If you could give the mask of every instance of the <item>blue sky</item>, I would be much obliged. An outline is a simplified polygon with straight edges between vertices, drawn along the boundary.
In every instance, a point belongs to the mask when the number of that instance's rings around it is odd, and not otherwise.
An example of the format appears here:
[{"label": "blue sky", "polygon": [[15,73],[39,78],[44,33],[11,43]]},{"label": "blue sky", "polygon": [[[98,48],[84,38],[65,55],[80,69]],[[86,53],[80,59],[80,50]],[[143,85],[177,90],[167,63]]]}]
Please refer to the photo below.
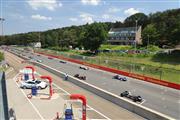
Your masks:
[{"label": "blue sky", "polygon": [[179,0],[157,0],[142,0],[0,0],[0,9],[1,17],[5,18],[4,25],[4,34],[8,34],[21,33],[33,31],[41,31],[68,26],[75,25],[80,25],[97,21],[105,22],[110,21],[122,21],[127,17],[135,13],[142,12],[146,14],[153,13],[159,11],[163,11],[169,9],[179,8],[180,4]]}]

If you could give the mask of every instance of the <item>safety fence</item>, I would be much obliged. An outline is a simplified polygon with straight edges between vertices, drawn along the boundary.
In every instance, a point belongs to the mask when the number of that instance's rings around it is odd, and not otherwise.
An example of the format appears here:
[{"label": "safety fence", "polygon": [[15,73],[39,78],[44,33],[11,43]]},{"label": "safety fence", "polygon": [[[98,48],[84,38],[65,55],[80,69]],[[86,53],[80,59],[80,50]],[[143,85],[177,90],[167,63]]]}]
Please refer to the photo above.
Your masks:
[{"label": "safety fence", "polygon": [[[95,68],[110,72],[111,72],[123,75],[134,78],[145,81],[153,83],[160,85],[161,85],[172,88],[180,90],[180,84],[178,84],[174,83],[159,79],[147,76],[140,74],[134,73],[133,71],[121,70],[116,69],[100,65],[98,65],[86,62],[85,60],[84,62],[84,58],[81,60],[73,58],[75,59],[73,59],[67,56],[63,57],[65,56],[60,55],[56,56],[58,55],[54,55],[42,52],[35,52],[37,53],[52,57],[61,59],[76,63],[84,65]],[[154,70],[155,71],[152,70],[152,72],[155,74],[158,72]],[[116,66],[118,66],[117,63]],[[134,67],[137,69],[136,67],[138,66]]]}]

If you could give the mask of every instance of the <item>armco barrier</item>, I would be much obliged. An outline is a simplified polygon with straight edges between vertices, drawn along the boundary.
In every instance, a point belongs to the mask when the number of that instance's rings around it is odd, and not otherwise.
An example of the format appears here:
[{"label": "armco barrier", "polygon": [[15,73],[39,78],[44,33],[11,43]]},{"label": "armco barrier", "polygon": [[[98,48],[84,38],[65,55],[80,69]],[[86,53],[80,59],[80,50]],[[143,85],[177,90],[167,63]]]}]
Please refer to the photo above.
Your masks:
[{"label": "armco barrier", "polygon": [[180,84],[176,84],[176,83],[169,82],[162,80],[161,80],[154,78],[141,75],[127,72],[111,68],[110,68],[103,66],[92,64],[82,61],[69,58],[66,58],[62,56],[57,56],[41,52],[37,52],[35,53],[41,54],[52,57],[56,58],[61,59],[72,62],[84,65],[98,69],[114,73],[119,74],[130,77],[135,78],[139,80],[143,80],[144,81],[149,82],[160,85],[172,88],[179,90],[180,90]]},{"label": "armco barrier", "polygon": [[[148,108],[133,102],[124,98],[118,96],[102,89],[95,86],[87,83],[76,78],[72,76],[69,76],[68,81],[69,81],[91,92],[115,104],[139,115],[147,119],[152,120],[175,120],[175,119],[163,114]],[[65,73],[62,72],[48,66],[41,63],[35,62],[31,62],[31,63],[44,69],[62,78],[66,77],[65,76]],[[21,56],[21,58],[26,59],[28,58]]]}]

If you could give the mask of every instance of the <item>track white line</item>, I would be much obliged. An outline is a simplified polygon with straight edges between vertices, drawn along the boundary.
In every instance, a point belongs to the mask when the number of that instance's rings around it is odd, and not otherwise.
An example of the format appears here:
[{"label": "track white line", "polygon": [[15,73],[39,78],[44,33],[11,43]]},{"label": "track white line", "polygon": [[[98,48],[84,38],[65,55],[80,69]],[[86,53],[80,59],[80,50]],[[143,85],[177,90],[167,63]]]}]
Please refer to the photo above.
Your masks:
[{"label": "track white line", "polygon": [[[41,120],[45,120],[42,115],[41,115],[39,111],[35,106],[30,100],[31,99],[27,98],[27,96],[25,92],[21,89],[20,89],[23,94],[27,100],[28,102],[29,100],[29,102],[33,108],[39,116],[41,119]],[[19,88],[19,86],[18,84],[15,80],[15,78],[20,74],[18,73],[13,79],[13,80],[16,84]]]}]

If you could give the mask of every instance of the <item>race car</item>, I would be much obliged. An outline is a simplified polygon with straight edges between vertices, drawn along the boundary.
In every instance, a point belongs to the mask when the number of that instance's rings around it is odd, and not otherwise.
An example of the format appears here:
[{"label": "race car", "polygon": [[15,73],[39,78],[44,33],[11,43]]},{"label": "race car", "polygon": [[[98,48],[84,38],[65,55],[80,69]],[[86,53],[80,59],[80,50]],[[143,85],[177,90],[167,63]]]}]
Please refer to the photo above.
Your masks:
[{"label": "race car", "polygon": [[127,81],[127,78],[125,77],[123,77],[119,75],[116,75],[112,78],[123,81]]},{"label": "race car", "polygon": [[89,68],[85,66],[81,66],[78,68],[85,70],[89,70]]},{"label": "race car", "polygon": [[81,80],[86,80],[86,76],[81,76],[78,74],[76,74],[73,76]]},{"label": "race car", "polygon": [[36,61],[42,63],[42,60],[37,59]]},{"label": "race car", "polygon": [[125,91],[121,93],[120,96],[122,97],[126,97],[134,101],[135,102],[142,102],[142,97],[141,96],[137,96],[131,95],[132,94],[128,91]]},{"label": "race car", "polygon": [[64,64],[68,62],[60,60],[59,62],[61,63],[65,63]]},{"label": "race car", "polygon": [[48,59],[54,59],[52,57],[48,57]]}]

